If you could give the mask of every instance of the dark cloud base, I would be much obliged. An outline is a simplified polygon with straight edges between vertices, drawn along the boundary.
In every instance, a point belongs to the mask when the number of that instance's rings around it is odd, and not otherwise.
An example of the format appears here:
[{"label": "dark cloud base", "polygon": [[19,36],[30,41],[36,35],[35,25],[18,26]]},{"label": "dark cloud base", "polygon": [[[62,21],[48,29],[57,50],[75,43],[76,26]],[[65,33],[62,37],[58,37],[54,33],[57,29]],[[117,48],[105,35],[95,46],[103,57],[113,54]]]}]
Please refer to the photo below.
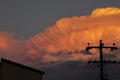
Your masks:
[{"label": "dark cloud base", "polygon": [[[58,63],[54,63],[49,65],[49,68],[48,66],[40,67],[39,68],[45,71],[44,80],[98,80],[99,78],[99,73],[100,75],[99,69],[99,65],[97,64],[91,64],[85,63],[78,61],[66,61],[68,62]],[[106,66],[105,64],[105,68],[104,66],[106,73],[107,71],[107,75],[106,76],[111,80],[118,80],[120,79],[119,75],[120,77],[120,64],[107,64]]]}]

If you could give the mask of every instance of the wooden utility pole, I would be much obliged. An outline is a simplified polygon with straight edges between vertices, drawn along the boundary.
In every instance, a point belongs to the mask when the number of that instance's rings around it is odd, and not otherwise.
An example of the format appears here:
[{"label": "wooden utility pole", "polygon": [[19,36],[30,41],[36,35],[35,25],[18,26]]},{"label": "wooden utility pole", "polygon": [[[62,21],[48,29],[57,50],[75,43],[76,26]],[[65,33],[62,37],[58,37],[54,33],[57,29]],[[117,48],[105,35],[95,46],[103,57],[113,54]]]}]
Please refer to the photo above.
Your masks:
[{"label": "wooden utility pole", "polygon": [[87,46],[86,51],[91,50],[89,49],[95,48],[99,49],[100,53],[100,61],[95,61],[97,60],[93,61],[89,61],[88,63],[99,63],[100,65],[100,80],[106,80],[106,78],[104,76],[104,68],[103,70],[104,66],[103,68],[103,63],[118,63],[115,61],[104,61],[103,58],[103,49],[106,48],[107,50],[107,48],[111,49],[111,51],[118,49],[117,48],[116,46],[115,48],[115,43],[113,43],[113,46],[104,46],[104,42],[103,44],[101,39],[99,45],[100,46],[90,46],[90,43],[88,43],[88,48]]}]

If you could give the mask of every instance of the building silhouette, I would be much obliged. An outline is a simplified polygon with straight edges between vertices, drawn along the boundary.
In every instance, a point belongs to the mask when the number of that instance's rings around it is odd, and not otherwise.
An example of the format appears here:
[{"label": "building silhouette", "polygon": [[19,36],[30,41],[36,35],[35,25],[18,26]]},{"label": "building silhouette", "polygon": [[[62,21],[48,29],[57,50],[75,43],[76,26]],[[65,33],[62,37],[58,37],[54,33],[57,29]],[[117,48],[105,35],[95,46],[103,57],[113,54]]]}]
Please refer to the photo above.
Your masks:
[{"label": "building silhouette", "polygon": [[2,58],[0,64],[0,80],[42,80],[44,72],[39,70],[35,69],[22,65],[15,62],[10,61]]}]

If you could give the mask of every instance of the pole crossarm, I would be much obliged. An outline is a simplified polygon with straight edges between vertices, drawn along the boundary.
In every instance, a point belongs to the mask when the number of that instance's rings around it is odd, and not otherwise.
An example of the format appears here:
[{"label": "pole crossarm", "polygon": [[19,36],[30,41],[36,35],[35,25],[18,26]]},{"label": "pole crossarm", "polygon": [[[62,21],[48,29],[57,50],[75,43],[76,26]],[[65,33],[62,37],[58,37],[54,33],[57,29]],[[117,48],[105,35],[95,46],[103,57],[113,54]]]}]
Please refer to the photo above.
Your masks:
[{"label": "pole crossarm", "polygon": [[[110,64],[111,63],[116,64],[120,64],[120,61],[113,60],[115,61],[109,60],[104,60],[103,63]],[[88,63],[88,64],[91,63],[95,63],[93,64],[100,63],[100,61],[94,60],[93,61],[89,60]]]},{"label": "pole crossarm", "polygon": [[[89,46],[86,48],[86,52],[87,51],[93,48],[98,48],[99,49],[102,47],[99,46]],[[102,48],[110,48],[112,50],[110,51],[116,50],[119,48],[112,46],[114,47],[107,46],[103,46]]]}]

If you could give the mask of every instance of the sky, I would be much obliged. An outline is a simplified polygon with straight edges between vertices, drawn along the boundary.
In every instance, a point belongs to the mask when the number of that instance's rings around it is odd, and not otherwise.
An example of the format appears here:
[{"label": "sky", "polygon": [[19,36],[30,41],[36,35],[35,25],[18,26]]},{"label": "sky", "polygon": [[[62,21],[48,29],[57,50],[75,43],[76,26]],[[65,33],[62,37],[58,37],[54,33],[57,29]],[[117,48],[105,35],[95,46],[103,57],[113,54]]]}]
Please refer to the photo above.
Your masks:
[{"label": "sky", "polygon": [[[91,59],[99,59],[99,54],[97,50],[94,50],[90,52],[85,52],[85,48],[87,47],[87,43],[90,42],[92,46],[93,45],[97,45],[99,44],[99,40],[101,39],[108,45],[112,45],[113,42],[116,42],[118,48],[120,45],[120,9],[120,1],[118,0],[98,0],[100,1],[94,0],[1,0],[0,3],[0,57],[1,57],[15,61],[22,64],[26,65],[45,71],[44,80],[89,80],[98,79],[99,77],[99,69],[98,65],[88,64],[86,63]],[[119,80],[119,75],[117,76],[110,76],[112,75],[119,74],[120,68],[119,70],[120,65],[117,64],[116,66],[108,64],[105,68],[106,70],[107,68],[109,78]],[[119,50],[114,52],[110,52],[109,50],[104,50],[105,56],[104,58],[119,60],[120,60]],[[114,68],[116,69],[114,70],[110,70]]]},{"label": "sky", "polygon": [[95,9],[101,7],[106,7],[111,6],[119,7],[120,5],[120,1],[118,0],[83,0],[1,0],[0,3],[0,30],[3,31],[14,32],[16,35],[17,36],[28,38],[29,38],[34,35],[43,31],[49,26],[50,26],[56,23],[56,21],[62,18],[67,17],[79,16],[84,15],[88,15]]}]

